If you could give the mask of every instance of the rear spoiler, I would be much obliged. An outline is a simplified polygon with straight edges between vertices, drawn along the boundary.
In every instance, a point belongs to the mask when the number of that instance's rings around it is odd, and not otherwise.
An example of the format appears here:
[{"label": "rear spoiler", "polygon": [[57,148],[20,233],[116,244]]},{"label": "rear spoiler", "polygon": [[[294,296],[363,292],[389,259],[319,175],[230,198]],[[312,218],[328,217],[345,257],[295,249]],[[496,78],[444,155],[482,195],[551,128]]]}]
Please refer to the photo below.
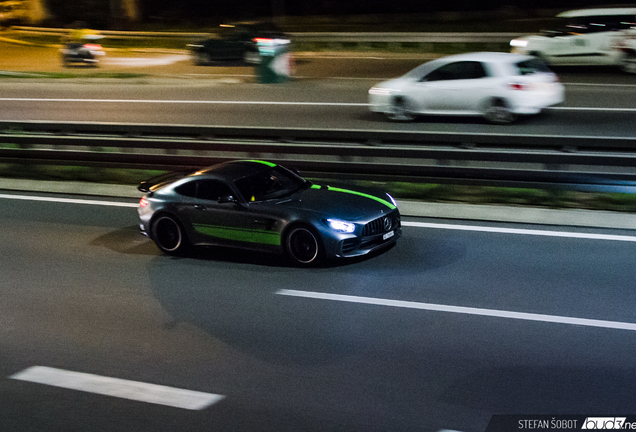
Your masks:
[{"label": "rear spoiler", "polygon": [[168,172],[151,178],[140,183],[137,188],[140,191],[144,193],[149,193],[153,187],[163,184],[172,182],[178,180],[187,176],[193,172],[191,171],[181,171],[179,172]]}]

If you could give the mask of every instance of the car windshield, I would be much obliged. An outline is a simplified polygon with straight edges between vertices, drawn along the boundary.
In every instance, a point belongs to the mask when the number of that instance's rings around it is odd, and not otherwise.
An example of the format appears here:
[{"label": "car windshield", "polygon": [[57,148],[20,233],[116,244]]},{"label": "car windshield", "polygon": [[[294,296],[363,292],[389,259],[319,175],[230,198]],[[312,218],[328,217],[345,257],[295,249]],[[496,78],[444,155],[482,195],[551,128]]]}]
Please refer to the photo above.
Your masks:
[{"label": "car windshield", "polygon": [[244,199],[249,202],[255,202],[274,199],[278,199],[292,194],[310,185],[309,182],[281,167],[276,166],[271,168],[243,178],[236,180],[235,184]]},{"label": "car windshield", "polygon": [[515,64],[517,71],[519,75],[531,75],[537,73],[550,73],[551,71],[544,61],[540,59],[536,58],[532,58],[518,62]]}]

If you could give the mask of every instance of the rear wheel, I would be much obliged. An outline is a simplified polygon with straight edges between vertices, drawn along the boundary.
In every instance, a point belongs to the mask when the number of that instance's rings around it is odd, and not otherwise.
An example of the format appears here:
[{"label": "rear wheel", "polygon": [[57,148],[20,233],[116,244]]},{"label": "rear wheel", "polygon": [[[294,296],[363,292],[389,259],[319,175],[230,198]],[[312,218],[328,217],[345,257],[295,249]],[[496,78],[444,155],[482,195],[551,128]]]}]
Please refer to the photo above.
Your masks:
[{"label": "rear wheel", "polygon": [[209,56],[205,53],[201,51],[194,51],[192,55],[193,55],[193,61],[196,66],[203,66],[209,64],[210,62]]},{"label": "rear wheel", "polygon": [[259,64],[261,60],[260,55],[261,54],[257,51],[246,50],[243,56],[243,60],[245,63],[252,64]]},{"label": "rear wheel", "polygon": [[296,226],[291,229],[287,235],[285,242],[287,254],[296,265],[312,265],[316,264],[321,260],[323,253],[321,243],[318,236],[313,230],[308,227],[302,226]]},{"label": "rear wheel", "polygon": [[636,74],[636,54],[632,53],[626,53],[621,60],[621,64],[620,66],[622,71],[631,74]]},{"label": "rear wheel", "polygon": [[187,242],[182,228],[179,222],[171,216],[167,215],[161,215],[152,223],[152,237],[156,244],[164,253],[171,254],[175,254],[182,253],[187,247]]},{"label": "rear wheel", "polygon": [[390,108],[385,114],[387,118],[393,121],[411,121],[415,119],[415,114],[409,110],[407,99],[403,96],[397,96],[392,99]]},{"label": "rear wheel", "polygon": [[488,122],[495,124],[505,124],[512,123],[516,119],[516,115],[512,112],[508,104],[505,100],[499,98],[495,98],[489,102],[484,114],[484,116]]}]

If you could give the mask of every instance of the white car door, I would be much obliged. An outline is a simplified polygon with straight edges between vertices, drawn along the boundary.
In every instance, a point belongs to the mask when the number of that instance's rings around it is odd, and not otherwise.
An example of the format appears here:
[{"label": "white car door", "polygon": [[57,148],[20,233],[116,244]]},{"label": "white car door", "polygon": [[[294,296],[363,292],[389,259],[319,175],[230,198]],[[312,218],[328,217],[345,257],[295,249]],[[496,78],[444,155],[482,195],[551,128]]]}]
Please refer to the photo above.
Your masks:
[{"label": "white car door", "polygon": [[418,102],[421,112],[470,113],[477,111],[479,103],[489,91],[490,83],[487,72],[481,62],[473,61],[458,61],[446,64],[426,75],[421,81],[416,83],[412,97]]}]

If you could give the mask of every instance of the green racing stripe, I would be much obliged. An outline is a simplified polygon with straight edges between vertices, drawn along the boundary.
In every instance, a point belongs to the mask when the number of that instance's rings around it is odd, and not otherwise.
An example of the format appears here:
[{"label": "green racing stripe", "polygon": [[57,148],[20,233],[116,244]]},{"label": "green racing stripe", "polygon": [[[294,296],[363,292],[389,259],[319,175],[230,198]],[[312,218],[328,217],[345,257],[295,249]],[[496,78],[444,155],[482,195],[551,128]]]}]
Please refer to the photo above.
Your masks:
[{"label": "green racing stripe", "polygon": [[[372,199],[385,205],[393,210],[397,207],[390,202],[381,198],[368,194],[350,190],[327,186],[326,185],[327,190],[337,192],[347,193],[356,195]],[[314,189],[320,189],[323,187],[319,185],[312,185],[311,188]]]},{"label": "green racing stripe", "polygon": [[274,163],[266,161],[258,160],[244,160],[244,162],[253,162],[262,164],[266,165],[270,167],[274,167],[278,166]]},{"label": "green racing stripe", "polygon": [[218,238],[244,242],[256,243],[269,245],[280,246],[281,244],[281,236],[279,232],[275,231],[261,230],[246,229],[202,224],[193,224],[194,227],[197,232],[210,236]]}]

